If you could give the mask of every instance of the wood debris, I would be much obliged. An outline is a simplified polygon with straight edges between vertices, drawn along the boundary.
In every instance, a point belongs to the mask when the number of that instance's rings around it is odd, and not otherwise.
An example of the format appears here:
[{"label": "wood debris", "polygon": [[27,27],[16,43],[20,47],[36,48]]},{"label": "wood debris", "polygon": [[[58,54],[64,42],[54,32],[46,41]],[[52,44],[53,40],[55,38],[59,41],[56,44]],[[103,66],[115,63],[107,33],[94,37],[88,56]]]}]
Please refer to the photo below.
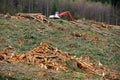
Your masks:
[{"label": "wood debris", "polygon": [[73,32],[73,33],[70,34],[74,37],[81,37],[82,35],[83,34]]},{"label": "wood debris", "polygon": [[104,67],[103,66],[99,61],[96,61],[89,56],[83,56],[85,57],[81,56],[80,58],[76,58],[76,60],[80,63],[82,67],[88,71],[92,71],[91,72],[99,75],[103,77],[107,74],[109,73],[109,69],[108,69]]},{"label": "wood debris", "polygon": [[42,23],[45,22],[49,24],[52,23],[47,19],[48,18],[40,13],[18,13],[18,15],[17,13],[15,17],[19,18],[18,19],[22,18],[26,18],[30,19],[30,18]]},{"label": "wood debris", "polygon": [[[67,66],[73,67],[72,68],[76,69],[76,71],[81,69],[89,72],[93,74],[95,74],[99,75],[103,77],[107,74],[110,73],[110,70],[104,67],[100,61],[97,61],[93,59],[89,56],[82,56],[79,58],[75,57],[77,56],[72,57],[68,52],[64,52],[60,50],[58,50],[58,49],[48,45],[49,44],[44,43],[40,43],[40,46],[39,46],[28,52],[23,54],[19,54],[9,53],[2,51],[0,53],[0,61],[3,61],[11,63],[15,63],[19,62],[29,64],[34,64],[39,66],[43,69],[47,69],[60,70],[67,70],[71,69]],[[66,63],[67,61],[68,63],[68,64]]]},{"label": "wood debris", "polygon": [[22,45],[25,43],[24,39],[19,39],[18,42],[21,46]]},{"label": "wood debris", "polygon": [[60,69],[67,70],[67,68],[65,62],[66,60],[70,60],[70,56],[68,52],[61,52],[63,51],[56,49],[58,48],[54,48],[50,46],[45,43],[41,43],[40,46],[39,46],[36,48],[35,48],[32,50],[24,54],[15,55],[14,53],[14,55],[12,54],[8,56],[8,54],[9,54],[11,53],[6,53],[6,54],[3,52],[0,53],[0,60],[4,60],[6,57],[6,56],[10,59],[6,59],[7,62],[14,63],[19,62],[31,64],[35,64],[42,67],[43,68],[47,69],[51,69],[60,70]]},{"label": "wood debris", "polygon": [[3,17],[4,15],[5,14],[0,14],[0,17]]},{"label": "wood debris", "polygon": [[91,26],[97,26],[95,27],[101,28],[101,27],[109,29],[113,28],[120,29],[120,26],[114,25],[110,25],[105,23],[97,22],[92,20],[88,21],[93,25]]}]

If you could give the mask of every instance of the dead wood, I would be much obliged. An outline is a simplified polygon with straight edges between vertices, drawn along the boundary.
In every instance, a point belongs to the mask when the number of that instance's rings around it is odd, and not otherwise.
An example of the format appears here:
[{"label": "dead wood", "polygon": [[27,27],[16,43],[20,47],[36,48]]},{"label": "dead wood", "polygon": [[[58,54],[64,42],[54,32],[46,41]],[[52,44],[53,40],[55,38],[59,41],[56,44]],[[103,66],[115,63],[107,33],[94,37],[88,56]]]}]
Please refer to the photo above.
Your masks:
[{"label": "dead wood", "polygon": [[58,49],[48,45],[49,44],[43,43],[41,43],[40,46],[37,47],[30,51],[26,53],[17,55],[13,53],[9,53],[9,51],[5,52],[6,51],[1,51],[0,54],[0,61],[3,61],[11,63],[15,63],[19,62],[29,64],[35,64],[41,67],[41,68],[48,69],[59,70],[63,70],[67,71],[67,70],[71,69],[75,71],[84,70],[93,74],[96,74],[103,77],[107,74],[110,73],[110,70],[106,68],[98,61],[93,60],[91,57],[87,56],[84,57],[82,56],[79,58],[74,57],[70,56],[71,55],[67,52],[64,52],[60,50],[58,50]]},{"label": "dead wood", "polygon": [[40,13],[19,13],[15,15],[17,16],[15,17],[21,17],[37,20],[35,21],[42,22],[40,23],[46,22],[50,24],[51,22],[47,19],[48,18]]}]

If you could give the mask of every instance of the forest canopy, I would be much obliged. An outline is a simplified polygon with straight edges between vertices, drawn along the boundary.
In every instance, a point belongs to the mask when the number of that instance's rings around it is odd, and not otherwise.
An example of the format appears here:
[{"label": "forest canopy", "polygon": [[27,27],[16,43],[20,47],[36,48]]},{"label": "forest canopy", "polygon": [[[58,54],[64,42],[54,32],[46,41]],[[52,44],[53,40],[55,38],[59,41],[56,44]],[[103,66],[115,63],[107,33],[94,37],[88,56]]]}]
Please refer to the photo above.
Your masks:
[{"label": "forest canopy", "polygon": [[120,0],[0,0],[0,13],[8,14],[6,13],[8,13],[12,15],[20,12],[25,13],[41,13],[47,16],[50,16],[48,15],[55,13],[53,12],[58,11],[60,12],[69,10],[72,14],[75,19],[84,18],[92,20],[94,20],[107,23],[109,24],[120,25],[120,8],[119,10],[120,4]]}]

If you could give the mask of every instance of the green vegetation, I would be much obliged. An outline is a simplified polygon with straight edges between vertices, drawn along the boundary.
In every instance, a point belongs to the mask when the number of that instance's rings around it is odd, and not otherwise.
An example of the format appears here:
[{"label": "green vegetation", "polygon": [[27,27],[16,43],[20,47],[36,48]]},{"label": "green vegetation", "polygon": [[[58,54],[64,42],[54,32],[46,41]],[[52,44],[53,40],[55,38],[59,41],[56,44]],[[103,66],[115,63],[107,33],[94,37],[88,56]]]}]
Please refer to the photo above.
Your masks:
[{"label": "green vegetation", "polygon": [[[61,50],[68,52],[72,55],[74,55],[78,57],[86,55],[90,56],[95,59],[100,61],[101,62],[107,67],[113,70],[120,70],[119,64],[120,58],[120,48],[120,29],[109,29],[101,27],[102,28],[96,28],[100,31],[99,33],[95,31],[96,27],[97,26],[91,26],[91,22],[90,24],[87,20],[82,23],[74,24],[70,22],[63,20],[60,19],[56,20],[50,20],[54,23],[50,26],[46,23],[40,23],[33,20],[25,19],[9,19],[0,17],[0,50],[4,50],[6,47],[11,46],[15,49],[11,50],[15,52],[13,53],[23,53],[28,51],[36,47],[41,43],[39,42],[45,42],[51,45],[52,46],[56,47]],[[48,75],[48,78],[52,78],[54,80],[84,80],[83,76],[80,76],[84,74],[82,72],[74,76],[70,71],[69,73],[63,73],[55,76],[49,77]],[[29,77],[23,76],[23,78],[21,74],[20,79],[19,78],[19,76],[13,77],[7,77],[11,80],[12,79],[13,80],[29,79]],[[6,76],[2,76],[1,79],[7,79]],[[22,44],[18,41],[23,40],[23,44]],[[45,78],[46,80],[45,76],[43,76],[43,80]],[[73,75],[69,78],[70,75]],[[79,35],[81,36],[76,36]],[[28,75],[29,76],[32,74]]]}]

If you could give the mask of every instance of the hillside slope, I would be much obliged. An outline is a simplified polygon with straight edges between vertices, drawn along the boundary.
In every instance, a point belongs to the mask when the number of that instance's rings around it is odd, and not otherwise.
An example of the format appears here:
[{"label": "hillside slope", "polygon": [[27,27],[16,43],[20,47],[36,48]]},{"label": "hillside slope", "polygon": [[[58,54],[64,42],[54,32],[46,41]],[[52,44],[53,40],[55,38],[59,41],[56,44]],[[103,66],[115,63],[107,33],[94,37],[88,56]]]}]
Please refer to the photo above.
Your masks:
[{"label": "hillside slope", "polygon": [[89,56],[99,61],[105,66],[113,70],[120,70],[120,57],[119,59],[120,55],[120,30],[119,26],[114,28],[113,29],[114,26],[109,25],[86,20],[78,20],[75,22],[71,22],[60,19],[52,19],[50,24],[43,22],[44,23],[35,21],[37,20],[23,18],[17,19],[19,18],[8,18],[0,17],[0,49],[1,51],[6,50],[6,47],[10,47],[14,48],[11,51],[11,52],[16,53],[24,53],[29,51],[38,46],[42,42],[48,43],[50,45],[56,47],[61,50],[64,51],[69,52],[71,56],[78,56],[76,57],[85,56]]}]

